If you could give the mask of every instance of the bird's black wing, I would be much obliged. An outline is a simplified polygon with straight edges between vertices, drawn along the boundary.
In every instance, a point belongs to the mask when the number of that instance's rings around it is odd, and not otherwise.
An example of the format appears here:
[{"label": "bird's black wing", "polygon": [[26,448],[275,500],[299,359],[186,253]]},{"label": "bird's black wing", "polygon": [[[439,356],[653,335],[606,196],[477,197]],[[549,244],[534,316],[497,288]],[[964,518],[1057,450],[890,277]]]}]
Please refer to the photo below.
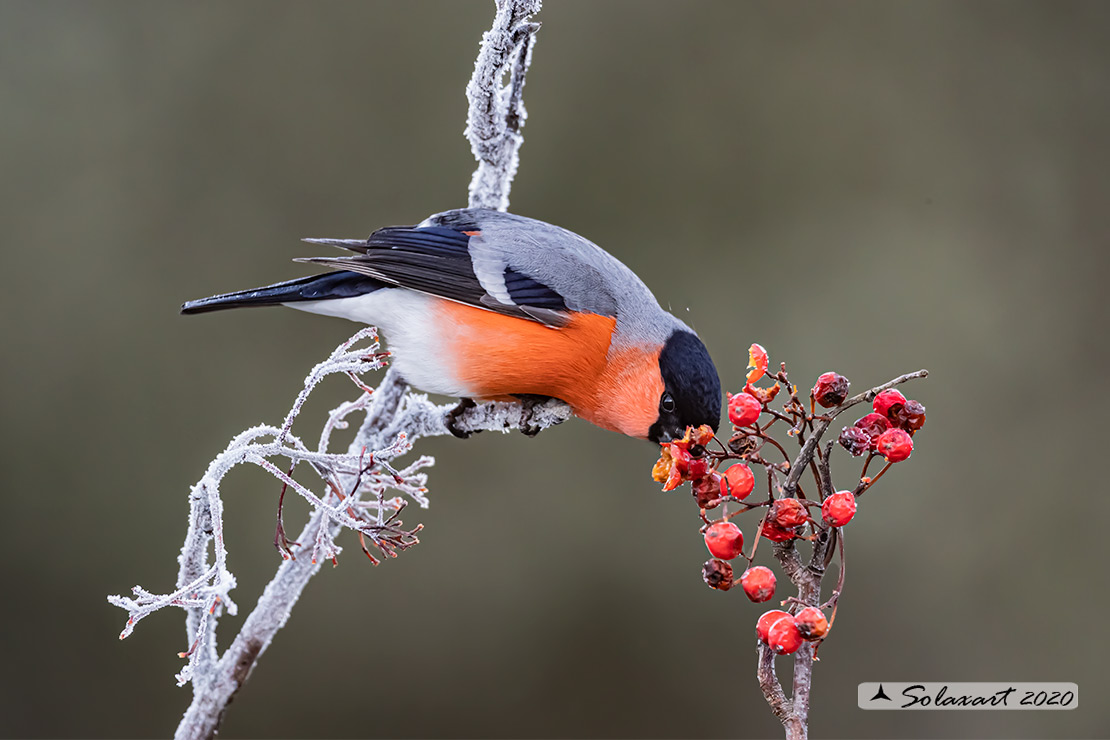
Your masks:
[{"label": "bird's black wing", "polygon": [[298,261],[318,264],[371,277],[382,282],[498,313],[531,320],[553,327],[564,326],[568,319],[568,309],[562,296],[549,287],[506,266],[502,272],[505,288],[512,302],[508,303],[489,295],[476,274],[470,248],[471,238],[480,234],[480,229],[460,224],[457,228],[442,226],[417,226],[389,227],[378,230],[366,240],[309,239],[305,241],[336,246],[361,253],[352,257],[328,258],[305,258]]}]

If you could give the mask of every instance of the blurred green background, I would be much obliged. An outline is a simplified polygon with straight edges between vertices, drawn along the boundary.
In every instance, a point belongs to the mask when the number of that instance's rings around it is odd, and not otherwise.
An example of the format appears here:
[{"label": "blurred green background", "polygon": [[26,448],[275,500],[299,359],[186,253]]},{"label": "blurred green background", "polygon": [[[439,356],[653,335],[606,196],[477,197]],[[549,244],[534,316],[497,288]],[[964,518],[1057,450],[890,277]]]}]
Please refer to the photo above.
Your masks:
[{"label": "blurred green background", "polygon": [[[865,500],[849,534],[850,574],[836,625],[815,672],[812,734],[825,737],[1087,737],[1106,733],[1106,475],[1100,468],[1107,407],[1106,287],[1110,150],[1110,5],[1097,2],[547,2],[525,97],[530,117],[511,209],[582,232],[622,259],[706,340],[728,389],[739,389],[749,343],[759,341],[804,384],[829,368],[850,376],[856,390],[924,366],[933,376],[908,388],[930,411],[915,454]],[[465,87],[493,2],[0,2],[0,221],[3,231],[2,463],[5,525],[0,731],[4,736],[166,737],[191,698],[172,681],[185,641],[180,613],[161,612],[118,643],[125,616],[103,598],[138,583],[161,592],[171,587],[186,522],[186,491],[233,434],[255,423],[280,421],[308,369],[357,327],[341,321],[276,309],[180,318],[182,300],[303,275],[304,236],[354,237],[464,204],[473,163],[464,137]],[[373,569],[348,535],[339,567],[317,577],[226,716],[223,736],[780,737],[755,683],[752,625],[763,609],[700,583],[704,550],[688,493],[662,494],[651,480],[652,448],[575,421],[540,435],[430,440],[432,507],[405,517],[426,524],[420,547]],[[1069,712],[860,712],[855,684],[875,680],[1072,681],[1081,685],[1080,709]],[[280,561],[271,544],[276,487],[260,470],[242,470],[225,484],[230,555],[244,614]],[[336,379],[315,395],[301,429],[310,430],[353,389]],[[834,469],[847,486],[856,468],[844,456]],[[225,640],[242,618],[220,623]]]}]

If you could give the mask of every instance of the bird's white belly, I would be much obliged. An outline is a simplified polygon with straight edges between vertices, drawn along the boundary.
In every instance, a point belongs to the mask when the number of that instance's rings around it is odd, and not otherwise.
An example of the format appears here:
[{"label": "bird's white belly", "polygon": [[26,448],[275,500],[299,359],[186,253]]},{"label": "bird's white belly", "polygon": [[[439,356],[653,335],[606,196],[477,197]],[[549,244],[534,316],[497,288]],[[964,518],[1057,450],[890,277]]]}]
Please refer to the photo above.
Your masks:
[{"label": "bird's white belly", "polygon": [[385,288],[356,297],[286,303],[288,307],[312,313],[343,318],[378,327],[393,355],[392,364],[410,385],[427,392],[461,397],[473,395],[458,379],[445,340],[444,327],[437,319],[439,299],[409,290],[397,288]]}]

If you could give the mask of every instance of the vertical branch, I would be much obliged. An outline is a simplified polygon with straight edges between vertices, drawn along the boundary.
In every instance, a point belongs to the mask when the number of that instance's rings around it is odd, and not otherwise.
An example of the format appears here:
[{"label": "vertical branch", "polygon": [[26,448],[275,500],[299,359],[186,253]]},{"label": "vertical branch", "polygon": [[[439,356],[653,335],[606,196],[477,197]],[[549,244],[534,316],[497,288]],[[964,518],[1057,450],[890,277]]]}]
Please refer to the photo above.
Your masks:
[{"label": "vertical branch", "polygon": [[[497,11],[491,30],[484,35],[474,72],[466,91],[469,103],[467,135],[478,164],[469,189],[469,206],[504,210],[508,207],[510,187],[517,168],[526,112],[523,105],[523,88],[538,25],[526,20],[540,10],[542,0],[497,0]],[[228,649],[219,657],[215,640],[215,618],[204,620],[199,607],[190,608],[187,617],[188,638],[201,653],[193,678],[194,698],[174,734],[179,740],[215,737],[224,711],[274,637],[287,620],[302,591],[321,566],[307,558],[284,561]],[[363,448],[378,449],[403,426],[417,423],[415,417],[399,419],[409,388],[391,368],[374,394],[374,403],[348,451],[353,455]],[[195,582],[209,568],[207,552],[213,537],[213,498],[207,490],[199,489],[191,493],[189,532],[179,560],[179,585]],[[298,538],[302,542],[314,542],[324,526],[338,531],[340,523],[327,519],[325,510],[316,509]],[[478,417],[495,428],[508,426],[487,409],[479,409]],[[555,409],[543,426],[560,421],[566,416]],[[508,85],[500,83],[508,71]]]},{"label": "vertical branch", "polygon": [[[521,130],[527,115],[523,104],[523,89],[539,24],[526,20],[540,10],[542,0],[497,0],[497,10],[492,29],[484,34],[473,75],[466,89],[469,104],[468,121],[465,133],[478,163],[469,188],[469,207],[504,211],[508,208],[510,187],[519,163],[518,151],[523,141]],[[510,77],[507,85],[502,86],[502,80],[507,71]]]}]

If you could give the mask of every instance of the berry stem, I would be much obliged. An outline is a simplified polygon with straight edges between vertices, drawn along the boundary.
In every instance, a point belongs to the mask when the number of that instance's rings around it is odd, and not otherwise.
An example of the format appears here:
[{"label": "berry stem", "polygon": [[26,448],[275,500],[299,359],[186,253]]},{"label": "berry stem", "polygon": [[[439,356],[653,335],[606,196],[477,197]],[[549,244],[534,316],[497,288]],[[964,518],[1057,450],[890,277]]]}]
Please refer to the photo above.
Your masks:
[{"label": "berry stem", "polygon": [[876,483],[894,464],[888,462],[874,478],[865,481],[862,479],[855,493],[857,498]]}]

